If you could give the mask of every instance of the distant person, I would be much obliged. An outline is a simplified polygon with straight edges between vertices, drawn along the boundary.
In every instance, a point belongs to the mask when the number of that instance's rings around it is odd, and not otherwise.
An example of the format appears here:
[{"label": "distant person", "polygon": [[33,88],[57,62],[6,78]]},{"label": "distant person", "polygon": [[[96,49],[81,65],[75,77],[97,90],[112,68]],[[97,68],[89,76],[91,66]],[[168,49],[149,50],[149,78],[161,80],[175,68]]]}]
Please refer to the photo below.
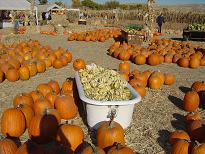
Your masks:
[{"label": "distant person", "polygon": [[19,20],[17,18],[15,21],[14,30],[15,28],[15,33],[18,34],[19,26]]},{"label": "distant person", "polygon": [[157,17],[156,22],[158,25],[158,33],[161,33],[162,24],[165,23],[164,18],[164,16],[162,14],[162,13]]},{"label": "distant person", "polygon": [[46,24],[48,23],[49,16],[49,12],[46,12],[45,16]]}]

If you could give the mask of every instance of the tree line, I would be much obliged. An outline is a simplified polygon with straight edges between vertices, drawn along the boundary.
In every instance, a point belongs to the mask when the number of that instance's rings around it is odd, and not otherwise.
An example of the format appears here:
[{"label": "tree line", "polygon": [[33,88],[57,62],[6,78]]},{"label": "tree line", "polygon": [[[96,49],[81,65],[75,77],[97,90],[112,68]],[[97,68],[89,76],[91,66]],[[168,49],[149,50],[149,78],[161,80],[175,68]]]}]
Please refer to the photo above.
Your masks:
[{"label": "tree line", "polygon": [[[72,0],[72,7],[75,8],[85,7],[90,9],[97,10],[114,9],[119,8],[124,10],[128,10],[141,9],[145,8],[145,4],[121,4],[119,1],[115,0],[110,0],[104,3],[105,4],[100,4],[96,2],[95,2],[92,0]],[[61,1],[57,1],[54,3],[60,6],[65,6],[65,4]],[[39,4],[44,5],[42,4],[47,4],[48,2],[48,0],[39,0]],[[29,1],[31,0],[27,0]]]}]

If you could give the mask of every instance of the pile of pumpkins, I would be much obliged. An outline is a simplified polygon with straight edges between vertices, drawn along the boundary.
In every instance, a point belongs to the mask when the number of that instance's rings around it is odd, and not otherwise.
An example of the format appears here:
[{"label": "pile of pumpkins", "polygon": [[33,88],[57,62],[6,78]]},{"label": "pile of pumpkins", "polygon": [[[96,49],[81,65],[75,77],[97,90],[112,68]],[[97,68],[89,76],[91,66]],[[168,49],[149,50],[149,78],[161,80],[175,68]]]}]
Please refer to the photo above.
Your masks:
[{"label": "pile of pumpkins", "polygon": [[194,45],[189,42],[180,42],[169,40],[153,40],[150,45],[146,48],[140,47],[134,45],[130,45],[124,42],[123,43],[117,42],[110,46],[108,50],[108,54],[114,57],[124,61],[128,61],[129,60],[138,65],[142,65],[147,64],[153,66],[155,66],[164,63],[175,63],[181,67],[189,68],[193,68],[193,69],[197,68],[201,66],[205,66],[205,49],[202,49],[200,46]]},{"label": "pile of pumpkins", "polygon": [[146,87],[148,87],[151,89],[160,89],[162,85],[170,85],[174,84],[175,80],[175,78],[172,74],[168,73],[163,73],[158,70],[159,71],[150,72],[152,71],[147,70],[143,72],[138,71],[140,70],[135,69],[132,71],[130,70],[130,66],[129,62],[121,62],[119,65],[119,71],[121,75],[125,80],[129,82],[129,83],[141,96],[143,99],[146,95]]},{"label": "pile of pumpkins", "polygon": [[41,36],[42,35],[46,35],[55,36],[57,35],[57,32],[53,31],[40,31]]},{"label": "pile of pumpkins", "polygon": [[19,28],[17,33],[20,34],[25,34],[27,30],[26,27],[21,27]]},{"label": "pile of pumpkins", "polygon": [[177,130],[171,133],[169,138],[169,142],[172,146],[171,154],[177,154],[181,153],[186,154],[204,154],[205,144],[205,122],[202,118],[201,113],[196,111],[196,110],[199,106],[204,106],[205,104],[205,83],[203,82],[197,81],[192,84],[191,88],[192,90],[186,93],[183,100],[183,109],[188,112],[189,112],[184,118],[184,119],[187,124],[187,132],[183,130]]},{"label": "pile of pumpkins", "polygon": [[42,73],[46,71],[49,67],[52,67],[56,69],[59,69],[66,66],[66,65],[72,61],[72,53],[63,49],[64,48],[59,48],[55,50],[52,49],[48,46],[41,46],[39,42],[35,40],[30,40],[26,42],[20,42],[19,44],[15,44],[9,45],[0,44],[0,49],[3,53],[0,56],[0,83],[4,81],[6,79],[11,82],[14,82],[20,79],[21,80],[27,80],[31,77],[37,75],[37,73]]},{"label": "pile of pumpkins", "polygon": [[[13,101],[13,108],[9,108],[4,111],[1,118],[1,133],[6,138],[0,141],[0,153],[6,153],[10,151],[10,154],[33,153],[59,154],[58,153],[72,154],[79,151],[83,154],[86,154],[95,152],[105,154],[105,150],[109,154],[113,154],[123,152],[129,154],[134,154],[133,150],[125,146],[124,131],[121,125],[115,122],[113,118],[109,121],[102,123],[98,129],[96,137],[97,141],[97,146],[93,145],[92,143],[85,145],[84,140],[84,133],[81,127],[73,124],[68,124],[68,120],[72,120],[78,115],[78,108],[76,104],[77,100],[77,92],[73,85],[73,81],[68,79],[62,83],[61,89],[58,81],[51,81],[47,83],[39,84],[34,91],[29,92],[16,95]],[[17,147],[13,140],[23,135],[27,128],[30,139],[17,148]]]},{"label": "pile of pumpkins", "polygon": [[68,36],[68,41],[75,41],[73,40],[80,41],[84,41],[88,42],[90,41],[97,42],[95,41],[103,42],[109,39],[110,38],[118,38],[121,34],[121,30],[116,28],[114,29],[102,29],[91,31],[84,32],[78,33],[74,33],[70,34],[69,38]]}]

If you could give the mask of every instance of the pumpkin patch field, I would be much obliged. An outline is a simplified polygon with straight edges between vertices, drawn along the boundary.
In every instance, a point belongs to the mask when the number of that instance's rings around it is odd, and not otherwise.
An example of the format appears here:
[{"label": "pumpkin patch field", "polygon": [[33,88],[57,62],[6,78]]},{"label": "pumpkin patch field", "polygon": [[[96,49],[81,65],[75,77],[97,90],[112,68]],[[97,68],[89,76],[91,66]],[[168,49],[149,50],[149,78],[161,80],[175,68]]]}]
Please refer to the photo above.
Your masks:
[{"label": "pumpkin patch field", "polygon": [[[90,154],[94,151],[101,154],[108,154],[119,153],[130,154],[134,153],[143,154],[162,154],[166,153],[179,154],[179,150],[186,154],[200,154],[204,153],[205,139],[205,110],[205,42],[193,41],[184,42],[182,41],[175,41],[168,37],[163,40],[155,40],[145,47],[135,46],[125,43],[121,43],[114,40],[121,34],[117,28],[114,32],[105,29],[103,30],[94,30],[89,32],[75,33],[69,37],[61,35],[49,36],[51,35],[32,34],[9,36],[0,43],[0,153],[8,148],[11,154],[16,153],[38,153],[55,154],[62,153],[71,154],[75,153]],[[127,129],[123,130],[122,126],[114,120],[116,118],[111,116],[110,121],[105,122],[95,131],[89,128],[86,121],[86,114],[82,103],[79,97],[75,81],[75,72],[81,69],[85,69],[86,65],[92,63],[110,69],[118,71],[122,79],[127,82],[140,94],[142,99],[139,103],[135,104],[131,124]],[[95,35],[99,35],[98,39]]]}]

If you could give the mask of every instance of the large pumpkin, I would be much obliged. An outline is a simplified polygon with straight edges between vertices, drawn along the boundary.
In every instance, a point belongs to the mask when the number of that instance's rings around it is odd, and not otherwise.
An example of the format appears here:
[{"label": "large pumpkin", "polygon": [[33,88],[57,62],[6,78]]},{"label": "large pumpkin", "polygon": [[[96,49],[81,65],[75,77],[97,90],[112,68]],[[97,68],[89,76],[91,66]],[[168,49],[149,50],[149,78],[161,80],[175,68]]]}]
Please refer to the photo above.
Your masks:
[{"label": "large pumpkin", "polygon": [[152,66],[155,66],[159,64],[160,62],[159,55],[157,54],[152,54],[148,57],[147,62],[148,64]]},{"label": "large pumpkin", "polygon": [[58,111],[60,114],[62,119],[67,119],[65,120],[71,119],[77,116],[78,109],[76,105],[72,96],[66,95],[68,96],[60,95],[62,96],[57,96],[56,100],[55,101],[55,107]]},{"label": "large pumpkin", "polygon": [[187,92],[184,97],[183,102],[184,100],[183,107],[183,108],[185,111],[192,112],[196,110],[198,108],[200,100],[199,97],[200,96],[196,93],[198,92],[192,91],[188,92]]},{"label": "large pumpkin", "polygon": [[146,57],[144,55],[140,54],[136,56],[134,60],[135,64],[140,65],[144,65],[146,62]]},{"label": "large pumpkin", "polygon": [[17,145],[10,139],[2,139],[4,140],[0,141],[0,154],[16,154],[17,149]]},{"label": "large pumpkin", "polygon": [[30,124],[30,122],[33,116],[34,116],[34,112],[32,108],[28,105],[24,104],[19,104],[17,107],[17,109],[21,110],[25,117],[26,123],[26,128],[28,128]]},{"label": "large pumpkin", "polygon": [[176,141],[172,147],[171,152],[171,154],[189,154],[189,147],[190,145],[188,141],[184,140],[180,140]]},{"label": "large pumpkin", "polygon": [[165,74],[164,77],[165,77],[164,80],[164,84],[166,85],[170,85],[174,84],[175,80],[174,76],[171,74]]},{"label": "large pumpkin", "polygon": [[162,81],[159,76],[155,75],[151,75],[148,80],[148,86],[152,89],[160,89],[161,87]]},{"label": "large pumpkin", "polygon": [[189,64],[190,67],[195,69],[199,67],[200,65],[200,59],[196,57],[194,57],[190,59]]},{"label": "large pumpkin", "polygon": [[1,119],[1,131],[4,136],[9,137],[19,137],[24,133],[26,126],[26,120],[24,115],[20,110],[12,108],[10,108],[4,111],[2,116]]},{"label": "large pumpkin", "polygon": [[173,132],[172,132],[169,137],[169,142],[170,144],[174,144],[175,142],[179,140],[184,140],[182,139],[186,140],[190,140],[190,137],[189,136],[185,131],[181,130],[177,130]]},{"label": "large pumpkin", "polygon": [[77,149],[77,147],[83,143],[84,135],[82,128],[78,126],[68,124],[65,124],[61,125],[58,129],[56,140],[59,143],[64,145],[65,146],[69,146],[73,152]]},{"label": "large pumpkin", "polygon": [[45,98],[49,101],[53,108],[54,108],[54,103],[56,99],[57,95],[55,92],[50,92],[52,93],[48,93]]},{"label": "large pumpkin", "polygon": [[43,114],[39,115],[35,115],[32,119],[29,126],[28,130],[29,136],[31,139],[33,141],[39,144],[42,144],[50,142],[55,138],[58,128],[58,121],[55,116],[48,114]]},{"label": "large pumpkin", "polygon": [[122,146],[122,145],[118,143],[119,144],[117,144],[110,149],[109,150],[107,153],[108,154],[134,154],[134,151],[128,147],[124,146]]},{"label": "large pumpkin", "polygon": [[124,135],[124,131],[122,127],[119,123],[112,121],[105,121],[107,122],[103,122],[100,126],[97,131],[97,137],[96,135],[97,141],[97,146],[98,146],[103,149],[106,149],[114,145],[114,143],[121,143],[123,145],[125,144]]}]

